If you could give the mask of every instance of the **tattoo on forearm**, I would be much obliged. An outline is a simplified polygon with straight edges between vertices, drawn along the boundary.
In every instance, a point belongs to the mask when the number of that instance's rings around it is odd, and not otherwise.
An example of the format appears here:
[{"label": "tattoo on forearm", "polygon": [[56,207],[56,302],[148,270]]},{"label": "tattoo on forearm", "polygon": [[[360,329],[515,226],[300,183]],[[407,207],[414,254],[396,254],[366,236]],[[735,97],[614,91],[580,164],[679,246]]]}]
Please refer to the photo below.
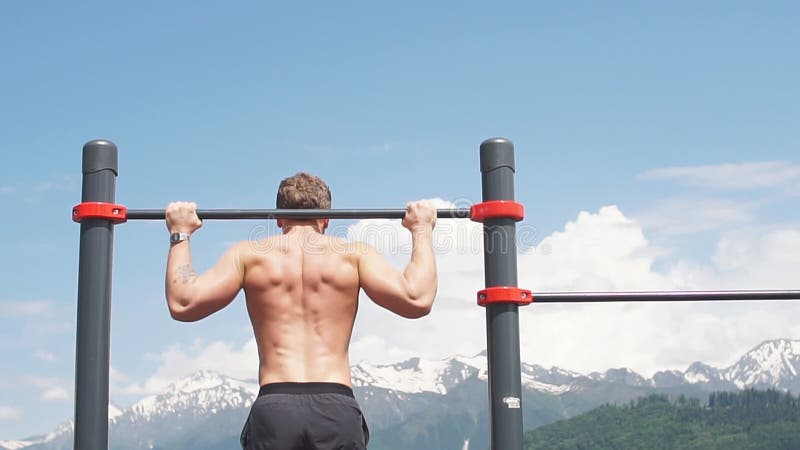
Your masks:
[{"label": "tattoo on forearm", "polygon": [[183,284],[187,284],[194,280],[197,276],[197,274],[193,268],[191,264],[185,264],[177,268],[176,272],[177,278],[176,276],[176,281],[180,280]]}]

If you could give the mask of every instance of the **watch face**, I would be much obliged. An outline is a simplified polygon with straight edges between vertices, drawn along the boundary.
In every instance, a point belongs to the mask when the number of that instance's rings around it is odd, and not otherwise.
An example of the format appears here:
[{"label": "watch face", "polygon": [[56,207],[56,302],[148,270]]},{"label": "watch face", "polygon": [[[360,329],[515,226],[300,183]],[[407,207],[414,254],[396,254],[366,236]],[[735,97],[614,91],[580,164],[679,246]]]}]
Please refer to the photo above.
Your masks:
[{"label": "watch face", "polygon": [[172,244],[184,241],[189,240],[190,235],[189,233],[185,233],[177,232],[178,233],[174,233],[170,234],[170,243]]}]

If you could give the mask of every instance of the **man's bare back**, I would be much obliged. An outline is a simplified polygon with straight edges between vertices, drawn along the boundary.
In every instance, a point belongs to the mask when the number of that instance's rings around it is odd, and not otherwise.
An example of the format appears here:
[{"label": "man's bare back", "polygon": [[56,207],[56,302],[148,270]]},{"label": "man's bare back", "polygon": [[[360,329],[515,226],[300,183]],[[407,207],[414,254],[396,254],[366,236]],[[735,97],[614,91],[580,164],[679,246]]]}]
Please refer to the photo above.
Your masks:
[{"label": "man's bare back", "polygon": [[336,382],[350,386],[348,347],[358,304],[359,282],[357,246],[321,235],[310,226],[294,226],[283,235],[268,238],[244,249],[243,264],[245,268],[244,286],[248,310],[258,346],[260,359],[259,376],[260,384],[288,381],[301,382],[317,381]]}]

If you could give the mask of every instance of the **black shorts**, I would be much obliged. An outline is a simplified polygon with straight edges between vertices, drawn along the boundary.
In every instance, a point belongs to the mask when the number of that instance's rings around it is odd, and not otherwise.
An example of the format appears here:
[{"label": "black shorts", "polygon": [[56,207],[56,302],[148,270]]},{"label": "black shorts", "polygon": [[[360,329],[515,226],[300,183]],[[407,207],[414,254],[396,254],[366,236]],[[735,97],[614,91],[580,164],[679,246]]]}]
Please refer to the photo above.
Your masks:
[{"label": "black shorts", "polygon": [[369,431],[358,404],[353,395],[352,389],[345,385],[334,383],[271,383],[261,387],[241,434],[240,442],[244,450],[325,450],[329,449],[346,450],[366,450],[369,439]]}]

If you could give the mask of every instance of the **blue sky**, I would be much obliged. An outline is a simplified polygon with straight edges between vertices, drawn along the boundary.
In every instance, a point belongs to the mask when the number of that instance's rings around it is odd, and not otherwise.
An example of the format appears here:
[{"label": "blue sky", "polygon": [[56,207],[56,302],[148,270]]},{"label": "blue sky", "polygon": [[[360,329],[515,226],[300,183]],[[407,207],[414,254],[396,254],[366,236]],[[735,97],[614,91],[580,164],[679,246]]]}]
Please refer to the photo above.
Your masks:
[{"label": "blue sky", "polygon": [[[520,284],[536,289],[798,287],[800,236],[800,59],[798,53],[800,9],[795,2],[519,2],[303,3],[291,4],[186,2],[80,3],[11,1],[0,4],[0,202],[6,219],[0,225],[5,253],[0,291],[0,440],[48,431],[72,415],[78,226],[69,220],[70,208],[80,200],[80,148],[89,139],[108,138],[121,148],[117,201],[133,208],[163,207],[173,199],[195,200],[203,207],[272,207],[278,180],[301,169],[320,175],[332,186],[335,207],[399,207],[417,197],[469,203],[480,199],[477,145],[498,134],[512,139],[517,149],[517,194],[528,210],[524,226],[537,232],[520,264]],[[523,359],[587,372],[624,364],[649,373],[660,368],[683,368],[695,358],[725,364],[764,338],[800,338],[795,304],[533,307],[523,312]],[[216,369],[237,376],[253,375],[252,345],[241,299],[211,319],[190,325],[172,322],[161,293],[168,236],[162,223],[130,223],[116,228],[112,351],[113,399],[124,407],[192,368],[204,367],[211,360],[232,362]],[[434,357],[482,349],[481,311],[470,302],[481,277],[474,259],[442,248],[440,298],[431,317],[418,322],[399,322],[365,303],[354,339],[354,359],[419,354]],[[246,239],[260,223],[207,223],[192,241],[198,269],[208,268],[231,242]],[[458,337],[459,346],[433,348],[421,338]],[[368,224],[344,222],[332,231],[351,236]],[[476,323],[469,335],[459,336],[454,323]],[[399,326],[417,339],[381,332]],[[408,255],[391,254],[392,261],[400,265]],[[587,338],[608,349],[586,347]],[[545,349],[534,342],[559,340]]]}]

